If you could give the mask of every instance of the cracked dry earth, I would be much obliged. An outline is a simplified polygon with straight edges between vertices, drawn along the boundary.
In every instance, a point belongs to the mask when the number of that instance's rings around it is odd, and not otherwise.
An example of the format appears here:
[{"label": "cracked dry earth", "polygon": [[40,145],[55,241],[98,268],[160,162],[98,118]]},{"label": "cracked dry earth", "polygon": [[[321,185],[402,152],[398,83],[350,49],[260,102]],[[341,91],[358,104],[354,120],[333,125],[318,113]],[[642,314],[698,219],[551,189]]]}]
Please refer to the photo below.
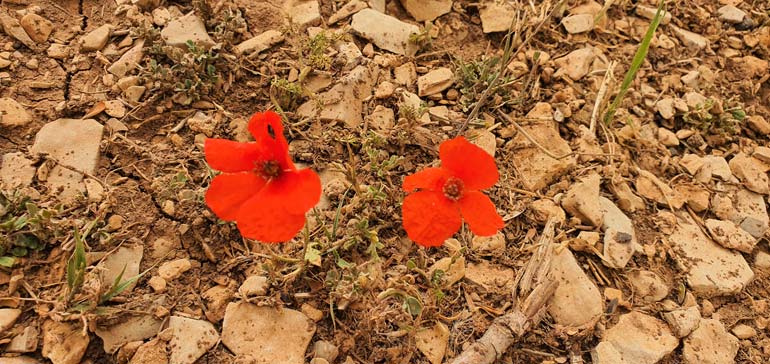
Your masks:
[{"label": "cracked dry earth", "polygon": [[[498,359],[499,363],[647,364],[660,363],[762,363],[770,360],[770,247],[767,240],[770,157],[770,5],[764,0],[686,0],[669,2],[647,56],[613,118],[604,119],[656,10],[654,1],[364,0],[1,0],[0,5],[0,266],[0,364],[158,363],[448,363],[485,332],[494,319],[512,310],[515,279],[532,255],[548,218],[557,220],[549,278],[559,284],[539,320]],[[308,217],[307,228],[289,244],[267,245],[242,239],[233,225],[216,219],[202,201],[213,172],[205,165],[201,146],[206,136],[249,141],[245,125],[252,112],[279,109],[285,120],[293,159],[321,173],[325,195]],[[489,193],[507,224],[501,233],[484,239],[462,230],[440,248],[424,249],[409,241],[399,222],[402,177],[434,163],[439,143],[460,133],[495,156],[502,178]],[[67,269],[71,257],[83,257],[84,270]],[[82,240],[86,254],[74,253]]]}]

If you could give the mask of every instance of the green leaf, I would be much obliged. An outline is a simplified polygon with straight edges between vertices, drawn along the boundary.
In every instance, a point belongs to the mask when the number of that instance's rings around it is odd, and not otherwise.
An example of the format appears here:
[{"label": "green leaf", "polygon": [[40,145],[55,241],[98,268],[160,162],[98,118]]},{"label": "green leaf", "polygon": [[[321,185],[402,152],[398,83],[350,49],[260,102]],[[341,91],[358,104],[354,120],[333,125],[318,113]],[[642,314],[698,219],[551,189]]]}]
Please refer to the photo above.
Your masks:
[{"label": "green leaf", "polygon": [[346,261],[342,258],[338,258],[336,262],[337,266],[344,269],[353,267],[354,265]]},{"label": "green leaf", "polygon": [[28,250],[24,247],[18,246],[14,247],[13,247],[10,252],[13,256],[18,257],[23,257],[27,255],[28,254]]},{"label": "green leaf", "polygon": [[85,246],[77,230],[74,232],[75,248],[67,264],[67,283],[71,293],[80,288],[83,283],[85,274],[86,264]]},{"label": "green leaf", "polygon": [[15,258],[6,256],[2,256],[4,257],[0,257],[0,266],[10,268],[12,268],[15,262]]},{"label": "green leaf", "polygon": [[33,203],[27,202],[25,205],[25,207],[28,213],[32,216],[37,215],[40,210],[39,210],[38,206]]},{"label": "green leaf", "polygon": [[403,306],[406,311],[413,316],[418,316],[422,311],[422,304],[416,297],[410,296],[406,296],[404,300],[404,304]]},{"label": "green leaf", "polygon": [[119,275],[115,279],[112,285],[108,291],[100,297],[99,303],[101,304],[110,300],[124,291],[132,284],[142,277],[144,273],[139,274],[125,281],[120,282],[125,272],[126,267],[125,264]]},{"label": "green leaf", "polygon": [[311,243],[310,245],[309,243],[304,256],[304,260],[311,264],[319,267],[322,265],[321,258],[321,252],[315,248],[315,244]]}]

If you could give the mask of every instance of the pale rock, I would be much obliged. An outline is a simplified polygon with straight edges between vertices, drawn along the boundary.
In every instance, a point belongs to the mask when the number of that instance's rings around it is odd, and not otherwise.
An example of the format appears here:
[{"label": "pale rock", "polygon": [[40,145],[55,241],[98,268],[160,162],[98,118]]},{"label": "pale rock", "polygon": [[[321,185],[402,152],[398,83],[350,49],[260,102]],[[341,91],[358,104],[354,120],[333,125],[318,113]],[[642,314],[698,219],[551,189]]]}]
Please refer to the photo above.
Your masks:
[{"label": "pale rock", "polygon": [[439,93],[450,87],[454,82],[454,73],[448,68],[442,67],[433,70],[430,72],[418,78],[417,82],[418,88],[418,96],[427,96]]},{"label": "pale rock", "polygon": [[694,91],[689,91],[684,96],[684,100],[690,110],[699,109],[704,108],[708,102],[708,98],[699,93]]},{"label": "pale rock", "polygon": [[17,152],[4,154],[2,157],[2,164],[0,164],[0,181],[8,187],[26,187],[31,185],[36,172],[33,162],[25,157],[23,153]]},{"label": "pale rock", "polygon": [[767,74],[770,65],[770,61],[749,55],[750,56],[738,57],[733,57],[729,59],[736,75],[741,79],[750,79],[763,76]]},{"label": "pale rock", "polygon": [[758,242],[758,240],[731,221],[725,221],[713,219],[706,219],[705,225],[711,236],[714,240],[725,248],[738,250],[745,253],[750,253]]},{"label": "pale rock", "polygon": [[642,302],[649,303],[661,301],[663,299],[668,295],[669,288],[663,279],[653,272],[645,270],[633,271],[627,274],[627,278],[634,289],[634,295],[641,298]]},{"label": "pale rock", "polygon": [[180,47],[187,49],[189,40],[197,46],[206,49],[210,48],[215,45],[214,41],[208,34],[203,20],[197,16],[193,11],[188,14],[183,16],[169,21],[163,29],[160,34],[166,45]]},{"label": "pale rock", "polygon": [[11,127],[24,126],[28,124],[32,121],[32,118],[23,106],[13,99],[11,98],[0,98],[0,125],[7,127]]},{"label": "pale rock", "polygon": [[80,41],[81,46],[80,48],[82,52],[97,51],[103,49],[106,45],[112,33],[113,26],[109,24],[105,24],[91,31],[82,37]]},{"label": "pale rock", "polygon": [[312,305],[305,303],[300,307],[301,314],[302,313],[314,322],[318,322],[324,318],[324,312],[318,309]]},{"label": "pale rock", "polygon": [[676,36],[681,40],[685,47],[695,50],[701,50],[707,47],[709,43],[708,39],[699,34],[688,31],[672,25],[673,30]]},{"label": "pale rock", "polygon": [[185,258],[181,258],[183,259],[179,259],[164,263],[158,268],[158,272],[159,276],[167,281],[171,281],[176,279],[180,277],[183,273],[187,272],[192,266],[190,260]]},{"label": "pale rock", "polygon": [[49,57],[54,59],[63,60],[69,57],[71,53],[71,48],[65,45],[54,43],[52,43],[47,50],[46,53]]},{"label": "pale rock", "polygon": [[363,107],[363,100],[371,96],[376,78],[376,71],[360,64],[328,91],[321,94],[315,100],[311,100],[303,104],[296,111],[301,116],[312,118],[317,117],[323,121],[338,122],[344,122],[346,126],[353,128],[358,127],[363,121],[362,111]]},{"label": "pale rock", "polygon": [[711,172],[711,175],[718,177],[724,181],[729,181],[733,179],[733,177],[730,166],[724,157],[711,155],[708,155],[703,158],[704,165],[708,167]]},{"label": "pale rock", "polygon": [[303,85],[308,92],[315,93],[319,92],[329,87],[333,81],[331,75],[328,73],[315,71],[306,77],[303,83]]},{"label": "pale rock", "polygon": [[491,132],[485,129],[478,129],[470,132],[471,143],[479,147],[489,154],[494,157],[497,144],[495,135]]},{"label": "pale rock", "polygon": [[685,364],[731,364],[735,363],[735,358],[740,347],[738,339],[729,333],[721,322],[717,319],[702,319],[699,325],[684,341],[682,356]]},{"label": "pale rock", "polygon": [[591,359],[593,364],[631,364],[624,360],[622,354],[616,349],[614,345],[605,341],[601,341],[591,352]]},{"label": "pale rock", "polygon": [[635,194],[627,182],[621,178],[618,178],[610,183],[610,188],[617,200],[617,206],[626,212],[631,213],[645,210],[646,205],[643,199]]},{"label": "pale rock", "polygon": [[441,274],[441,281],[440,283],[442,287],[450,287],[465,277],[466,273],[465,258],[461,256],[459,257],[446,257],[439,260],[432,265],[429,269],[430,276],[435,276],[440,270]]},{"label": "pale rock", "polygon": [[587,32],[593,30],[594,26],[594,16],[590,14],[577,14],[564,17],[561,22],[565,29],[569,34],[577,34]]},{"label": "pale rock", "polygon": [[732,5],[726,5],[721,7],[717,10],[717,14],[720,21],[732,24],[737,24],[742,23],[746,15],[744,11]]},{"label": "pale rock", "polygon": [[391,16],[384,14],[372,9],[364,9],[353,15],[352,19],[351,28],[358,34],[380,48],[394,53],[412,57],[418,51],[418,46],[410,41],[413,34],[419,34],[420,31],[418,26],[403,22]]},{"label": "pale rock", "polygon": [[268,30],[254,37],[240,43],[234,47],[235,53],[241,54],[254,55],[266,50],[282,42],[285,38],[282,32],[275,30]]},{"label": "pale rock", "polygon": [[168,364],[167,343],[157,338],[141,345],[134,354],[129,364]]},{"label": "pale rock", "polygon": [[471,242],[471,249],[478,253],[486,253],[499,254],[505,251],[506,244],[505,237],[502,231],[501,231],[491,236],[474,236]]},{"label": "pale rock", "polygon": [[[217,124],[216,125],[217,120],[204,112],[198,111],[187,120],[187,125],[192,131],[205,134],[208,137],[212,137],[216,128]],[[169,213],[169,215],[173,215],[173,213]]]},{"label": "pale rock", "polygon": [[33,50],[35,49],[35,42],[28,34],[16,18],[8,14],[4,10],[0,12],[0,23],[2,23],[3,29],[7,35],[9,35],[23,44],[27,47]]},{"label": "pale rock", "polygon": [[386,0],[368,0],[369,7],[379,12],[384,13],[386,12]]},{"label": "pale rock", "polygon": [[683,84],[687,86],[694,89],[698,89],[700,87],[699,82],[701,74],[700,72],[696,70],[692,70],[686,74],[681,76],[681,80]]},{"label": "pale rock", "polygon": [[170,353],[169,358],[169,364],[193,364],[204,354],[219,341],[219,335],[211,322],[176,316],[171,316],[169,319],[168,329],[171,333],[171,338],[168,344]]},{"label": "pale rock", "polygon": [[290,0],[286,2],[286,12],[290,21],[294,24],[301,26],[312,26],[319,25],[321,21],[321,17],[319,4],[317,0]]},{"label": "pale rock", "polygon": [[[139,275],[140,271],[140,265],[143,255],[143,245],[123,245],[105,257],[97,266],[101,282],[103,287],[108,287],[112,286],[116,279],[122,274],[121,283]],[[135,282],[126,286],[124,292],[131,292],[137,283]]]},{"label": "pale rock", "polygon": [[624,268],[633,255],[636,250],[641,250],[633,226],[633,222],[610,200],[604,197],[598,197],[599,205],[603,216],[601,227],[604,234],[604,249],[603,253],[604,259],[603,263],[612,268]]},{"label": "pale rock", "polygon": [[754,274],[741,254],[723,248],[707,237],[695,223],[688,218],[679,218],[673,232],[665,237],[674,250],[674,258],[680,267],[685,271],[689,287],[696,293],[704,296],[733,294],[742,290],[753,278]]},{"label": "pale rock", "polygon": [[497,1],[483,2],[479,11],[483,33],[506,32],[511,28],[513,20],[516,14],[516,10],[512,4],[506,1],[501,2]]},{"label": "pale rock", "polygon": [[732,333],[739,339],[745,340],[757,336],[757,331],[753,327],[743,324],[738,324],[731,329]]},{"label": "pale rock", "polygon": [[753,115],[751,116],[747,116],[745,119],[750,128],[759,133],[765,135],[770,134],[770,122],[766,121],[764,117],[760,115]]},{"label": "pale rock", "polygon": [[239,288],[238,292],[244,297],[258,296],[262,296],[266,295],[269,287],[269,283],[266,277],[254,275],[246,278],[246,279]]},{"label": "pale rock", "polygon": [[663,128],[658,128],[658,141],[663,145],[667,147],[673,147],[679,145],[679,140],[673,132],[667,129]]},{"label": "pale rock", "polygon": [[600,233],[593,231],[581,231],[576,238],[569,241],[569,247],[574,251],[578,251],[590,253],[592,254],[597,252],[597,245],[600,240]]},{"label": "pale rock", "polygon": [[579,218],[582,223],[598,227],[602,225],[604,212],[602,209],[602,204],[599,199],[599,195],[601,182],[601,177],[597,174],[593,173],[588,176],[583,178],[578,182],[573,184],[564,196],[561,203],[563,208],[572,215]]},{"label": "pale rock", "polygon": [[754,267],[758,269],[766,269],[764,270],[770,269],[770,254],[766,252],[762,251],[758,251],[754,258]]},{"label": "pale rock", "polygon": [[596,50],[591,46],[575,50],[563,57],[554,60],[555,64],[559,67],[554,77],[564,74],[574,81],[578,81],[588,74],[596,56]]},{"label": "pale rock", "polygon": [[[513,140],[514,149],[513,162],[521,175],[521,182],[527,190],[534,191],[542,189],[555,181],[565,173],[574,167],[576,161],[573,156],[557,159],[553,158],[531,143],[522,133],[518,133]],[[551,153],[558,156],[572,153],[569,143],[560,136],[559,131],[553,117],[553,113],[550,103],[537,103],[527,115],[528,118],[537,119],[539,121],[522,126],[540,145],[548,145]]]},{"label": "pale rock", "polygon": [[233,290],[226,286],[221,285],[217,285],[210,288],[201,294],[201,296],[206,302],[205,315],[208,321],[216,323],[223,319],[226,306],[232,299],[234,295]]},{"label": "pale rock", "polygon": [[152,10],[151,15],[152,13],[152,19],[154,24],[161,27],[165,26],[172,18],[171,12],[167,8],[163,7],[159,7]]},{"label": "pale rock", "polygon": [[140,79],[138,76],[128,76],[120,78],[116,81],[116,85],[121,91],[125,91],[130,87],[139,85]]},{"label": "pale rock", "polygon": [[691,209],[696,212],[703,212],[709,208],[711,196],[709,190],[699,185],[691,184],[680,184],[675,187],[676,194],[684,200]]},{"label": "pale rock", "polygon": [[643,364],[655,364],[675,350],[680,341],[672,335],[671,331],[664,322],[654,317],[638,312],[632,312],[620,316],[617,324],[607,330],[604,335],[602,341],[612,344],[626,363]]},{"label": "pale rock", "polygon": [[316,324],[304,314],[298,311],[284,308],[277,309],[272,307],[258,306],[243,302],[228,304],[222,327],[222,343],[236,355],[249,355],[258,359],[259,364],[277,363],[288,364],[303,364],[306,350],[316,330]]},{"label": "pale rock", "polygon": [[0,311],[0,332],[4,332],[8,330],[13,327],[16,321],[21,314],[21,310],[17,309],[6,308],[2,308]]},{"label": "pale rock", "polygon": [[674,190],[669,187],[666,183],[661,181],[654,174],[644,171],[641,172],[635,182],[636,189],[639,195],[652,200],[662,205],[670,205],[675,208],[681,208],[685,201],[677,196],[675,194]]},{"label": "pale rock", "polygon": [[562,223],[566,222],[566,215],[563,209],[556,203],[549,199],[540,199],[532,202],[529,208],[532,213],[532,218],[541,225],[545,224],[549,218],[553,217],[557,223]]},{"label": "pale rock", "polygon": [[669,120],[673,119],[676,113],[674,106],[674,99],[670,97],[666,97],[658,101],[655,105],[655,109],[664,119]]},{"label": "pale rock", "polygon": [[0,357],[0,364],[43,364],[39,361],[31,357],[25,356],[17,356],[15,357]]},{"label": "pale rock", "polygon": [[395,125],[395,113],[393,109],[378,104],[369,116],[369,126],[375,130],[382,131],[388,131],[392,130]]},{"label": "pale rock", "polygon": [[[32,153],[41,154],[45,153],[55,160],[76,170],[92,174],[96,168],[99,157],[99,150],[104,126],[92,119],[59,119],[43,126],[37,134],[34,143],[30,149]],[[62,188],[59,198],[65,201],[71,200],[85,189],[81,182],[84,175],[56,164],[52,169],[46,182],[49,187],[54,191]]]},{"label": "pale rock", "polygon": [[701,315],[698,305],[677,309],[672,311],[663,313],[663,319],[667,322],[673,333],[676,337],[681,338],[685,337],[688,335],[699,326],[701,319]]},{"label": "pale rock", "polygon": [[366,2],[359,0],[352,0],[340,8],[337,12],[328,18],[327,22],[328,26],[334,24],[370,6]]},{"label": "pale rock", "polygon": [[[651,20],[655,18],[657,12],[656,8],[646,6],[638,4],[635,9],[636,14],[646,19]],[[664,14],[661,20],[660,25],[666,25],[670,23],[672,18],[671,13],[665,10],[662,10]]]},{"label": "pale rock", "polygon": [[408,62],[394,68],[393,72],[396,83],[405,86],[410,86],[417,80],[416,67],[413,62]]},{"label": "pale rock", "polygon": [[319,340],[314,342],[312,351],[314,359],[320,358],[325,360],[330,363],[333,363],[339,355],[339,348],[331,342],[323,340]]},{"label": "pale rock", "polygon": [[43,357],[47,358],[54,364],[78,364],[85,353],[90,340],[88,335],[83,335],[83,330],[75,324],[54,321],[50,319],[44,322],[43,327],[42,349],[41,353]]},{"label": "pale rock", "polygon": [[432,21],[441,16],[450,12],[452,8],[453,0],[400,0],[401,5],[417,22]]},{"label": "pale rock", "polygon": [[148,285],[152,288],[154,292],[164,292],[167,286],[167,281],[164,279],[158,276],[152,276],[148,281]]},{"label": "pale rock", "polygon": [[754,150],[751,156],[762,162],[766,164],[770,164],[770,148],[762,146],[757,146]]},{"label": "pale rock", "polygon": [[486,260],[483,260],[479,263],[469,263],[465,270],[465,279],[482,287],[484,290],[492,292],[512,292],[514,285],[515,274],[513,270],[506,267],[493,264]]},{"label": "pale rock", "polygon": [[37,14],[29,13],[21,18],[20,23],[21,26],[33,41],[40,43],[46,42],[54,28],[53,23],[47,19]]},{"label": "pale rock", "polygon": [[450,334],[449,330],[444,324],[437,320],[435,324],[432,328],[419,330],[414,334],[415,338],[415,345],[420,352],[426,357],[431,364],[441,364],[446,351],[447,344]]},{"label": "pale rock", "polygon": [[375,99],[384,99],[388,98],[392,96],[396,88],[394,84],[388,81],[384,81],[379,84],[375,90],[374,95]]},{"label": "pale rock", "polygon": [[548,311],[558,325],[578,327],[589,325],[601,318],[604,311],[604,301],[598,288],[582,269],[569,249],[565,249],[555,253],[551,264],[550,273],[555,281],[560,283],[549,301]]},{"label": "pale rock", "polygon": [[146,86],[129,86],[123,91],[128,101],[132,103],[138,103],[146,90]]},{"label": "pale rock", "polygon": [[680,159],[679,164],[684,170],[691,175],[695,175],[706,162],[699,156],[695,154],[686,154]]},{"label": "pale rock", "polygon": [[[24,328],[23,332],[15,336],[5,348],[6,352],[13,353],[24,353],[35,352],[37,349],[39,338],[39,332],[34,326],[29,326]],[[0,358],[0,363],[3,361]]]},{"label": "pale rock", "polygon": [[736,223],[744,230],[748,232],[753,236],[757,238],[763,237],[768,228],[769,220],[765,202],[762,195],[743,189],[739,189],[735,194],[733,202],[737,214],[729,219]]},{"label": "pale rock", "polygon": [[729,161],[729,166],[733,174],[750,190],[757,193],[766,195],[770,193],[770,181],[760,161],[749,156],[744,153],[738,153]]},{"label": "pale rock", "polygon": [[115,118],[121,118],[125,115],[127,111],[125,105],[119,100],[111,100],[107,101],[104,101],[104,108],[105,106],[104,112],[108,115]]},{"label": "pale rock", "polygon": [[132,48],[127,51],[107,69],[110,73],[120,78],[124,77],[138,66],[144,55],[143,49],[144,45],[144,40],[139,40]]},{"label": "pale rock", "polygon": [[138,315],[131,316],[119,323],[105,327],[97,325],[93,332],[103,340],[104,351],[109,354],[113,354],[122,346],[127,343],[135,341],[140,341],[154,336],[159,332],[163,322],[151,315]]}]

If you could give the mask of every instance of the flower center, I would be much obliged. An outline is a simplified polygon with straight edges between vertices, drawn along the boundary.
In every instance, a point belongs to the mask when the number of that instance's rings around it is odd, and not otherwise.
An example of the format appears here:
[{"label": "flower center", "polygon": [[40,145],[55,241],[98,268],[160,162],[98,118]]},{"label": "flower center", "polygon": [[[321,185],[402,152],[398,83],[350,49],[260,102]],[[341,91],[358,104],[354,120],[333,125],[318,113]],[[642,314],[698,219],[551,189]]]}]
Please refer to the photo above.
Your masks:
[{"label": "flower center", "polygon": [[445,196],[449,199],[453,201],[457,201],[462,197],[464,188],[464,184],[462,180],[458,178],[454,177],[450,177],[444,184],[443,188],[443,192]]},{"label": "flower center", "polygon": [[271,179],[279,177],[282,171],[280,164],[274,160],[269,160],[262,163],[261,168],[258,168],[258,173],[260,173],[263,178],[267,179]]}]

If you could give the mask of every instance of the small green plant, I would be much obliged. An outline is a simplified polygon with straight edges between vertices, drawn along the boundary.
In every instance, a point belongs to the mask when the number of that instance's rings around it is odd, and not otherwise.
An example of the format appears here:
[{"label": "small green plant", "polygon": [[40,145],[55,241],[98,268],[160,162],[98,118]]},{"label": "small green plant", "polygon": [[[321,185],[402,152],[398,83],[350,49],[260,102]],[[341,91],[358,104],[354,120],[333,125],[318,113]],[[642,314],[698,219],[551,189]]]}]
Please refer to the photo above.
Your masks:
[{"label": "small green plant", "polygon": [[459,60],[455,60],[456,77],[461,96],[459,102],[464,112],[466,112],[480,99],[482,94],[488,89],[492,89],[490,97],[497,98],[501,105],[509,104],[513,99],[510,90],[499,86],[501,85],[508,84],[511,80],[510,76],[498,76],[502,71],[500,70],[503,59],[499,57],[492,57],[481,60],[466,62]]},{"label": "small green plant", "polygon": [[73,252],[67,263],[66,270],[66,276],[68,291],[66,302],[70,302],[79,291],[81,290],[84,283],[87,263],[86,262],[85,245],[80,235],[77,230],[75,230],[74,237],[75,247]]},{"label": "small green plant", "polygon": [[702,132],[706,132],[726,136],[733,135],[738,132],[738,126],[745,119],[746,114],[741,105],[738,104],[727,108],[720,114],[716,115],[711,112],[715,104],[714,99],[707,99],[704,103],[697,106],[683,115],[682,118],[685,123],[693,126]]},{"label": "small green plant", "polygon": [[60,235],[58,224],[53,219],[59,208],[52,209],[40,207],[28,197],[22,195],[18,192],[0,192],[0,266],[10,267],[14,265],[16,258],[27,256],[30,252],[39,251],[45,248],[47,242],[54,240]]},{"label": "small green plant", "polygon": [[193,41],[188,41],[185,48],[166,46],[159,42],[155,42],[150,48],[150,54],[154,55],[143,75],[153,81],[154,87],[165,93],[173,95],[174,99],[183,104],[189,104],[213,93],[221,79],[217,65],[220,56],[212,49],[207,49],[197,46]]},{"label": "small green plant", "polygon": [[287,110],[291,111],[295,110],[303,95],[303,88],[298,82],[291,82],[286,79],[280,78],[274,78],[271,82],[270,95],[272,100],[280,109],[285,111]]},{"label": "small green plant", "polygon": [[418,46],[420,50],[429,50],[432,46],[432,38],[430,34],[432,29],[432,25],[433,24],[429,23],[417,33],[413,33],[408,37],[409,42],[414,44]]},{"label": "small green plant", "polygon": [[375,133],[370,132],[368,136],[364,139],[362,147],[364,152],[368,158],[369,162],[369,167],[376,176],[380,178],[390,174],[390,172],[398,167],[403,159],[403,156],[392,155],[385,150],[386,141],[381,137]]},{"label": "small green plant", "polygon": [[313,69],[326,70],[331,67],[332,59],[327,53],[328,47],[343,39],[345,35],[334,32],[329,32],[324,30],[312,37],[306,38],[305,41],[301,44],[300,51],[301,54],[300,61]]}]

